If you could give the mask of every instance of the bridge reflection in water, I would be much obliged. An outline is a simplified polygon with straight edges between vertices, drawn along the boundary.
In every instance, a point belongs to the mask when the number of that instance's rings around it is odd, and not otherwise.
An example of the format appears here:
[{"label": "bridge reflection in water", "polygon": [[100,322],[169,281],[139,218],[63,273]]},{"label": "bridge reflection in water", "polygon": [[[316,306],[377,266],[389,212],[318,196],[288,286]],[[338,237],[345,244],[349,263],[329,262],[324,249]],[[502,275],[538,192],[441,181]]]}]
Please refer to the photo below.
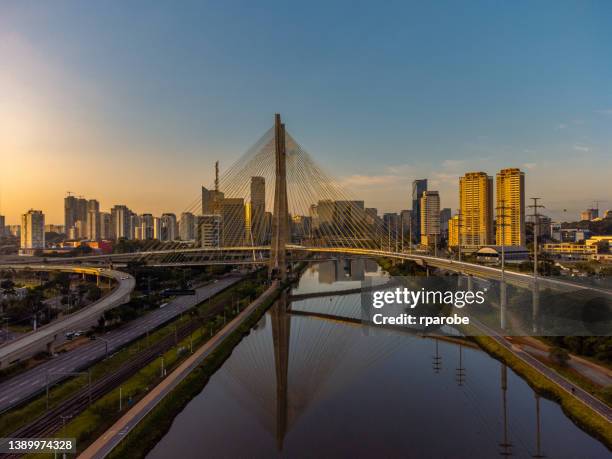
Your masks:
[{"label": "bridge reflection in water", "polygon": [[[406,331],[388,330],[361,325],[355,318],[361,313],[359,293],[307,299],[290,303],[286,295],[278,301],[236,349],[200,395],[194,399],[176,419],[170,431],[150,454],[151,459],[178,455],[185,459],[193,457],[239,457],[301,456],[340,457],[353,456],[468,457],[492,457],[496,455],[528,457],[607,457],[606,448],[578,429],[553,402],[539,399],[523,381],[497,361],[457,338],[424,339]],[[313,293],[316,289],[325,290],[344,289],[356,285],[353,274],[362,275],[359,269],[351,271],[333,264],[306,271],[293,294]],[[386,282],[385,276],[364,270],[362,276],[370,276],[373,282]],[[338,281],[327,283],[326,276],[335,269]]]}]

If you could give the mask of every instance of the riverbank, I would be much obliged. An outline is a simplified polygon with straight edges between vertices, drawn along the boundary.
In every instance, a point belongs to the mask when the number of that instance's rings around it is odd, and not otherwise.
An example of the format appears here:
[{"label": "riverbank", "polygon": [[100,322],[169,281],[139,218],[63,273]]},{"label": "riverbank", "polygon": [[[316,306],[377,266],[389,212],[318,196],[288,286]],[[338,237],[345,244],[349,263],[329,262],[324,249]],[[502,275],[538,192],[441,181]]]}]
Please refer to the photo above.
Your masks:
[{"label": "riverbank", "polygon": [[490,337],[486,336],[474,336],[473,338],[482,349],[490,355],[504,363],[520,376],[540,395],[559,403],[565,414],[579,427],[602,442],[608,449],[612,450],[612,429],[609,423],[603,417],[581,402],[517,357]]},{"label": "riverbank", "polygon": [[203,390],[210,378],[227,359],[243,337],[249,334],[252,328],[280,295],[281,290],[277,289],[274,293],[253,310],[245,321],[232,332],[192,371],[172,390],[171,395],[164,398],[138,423],[116,448],[112,450],[108,457],[113,458],[144,458],[147,454],[168,431],[174,419],[185,407],[189,402]]}]

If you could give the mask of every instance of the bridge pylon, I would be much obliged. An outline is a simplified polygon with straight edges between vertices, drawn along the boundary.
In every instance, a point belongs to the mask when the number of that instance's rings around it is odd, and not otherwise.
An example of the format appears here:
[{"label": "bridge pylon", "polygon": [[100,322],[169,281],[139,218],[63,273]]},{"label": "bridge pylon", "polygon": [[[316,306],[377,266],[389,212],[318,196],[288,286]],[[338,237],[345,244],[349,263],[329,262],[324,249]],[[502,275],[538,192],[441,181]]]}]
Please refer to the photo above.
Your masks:
[{"label": "bridge pylon", "polygon": [[286,280],[287,276],[286,249],[286,245],[289,238],[289,224],[286,169],[286,157],[285,126],[281,121],[280,114],[275,114],[275,121],[274,131],[275,139],[275,155],[276,163],[274,204],[272,222],[272,230],[271,247],[269,271],[269,277],[278,279],[282,281]]}]

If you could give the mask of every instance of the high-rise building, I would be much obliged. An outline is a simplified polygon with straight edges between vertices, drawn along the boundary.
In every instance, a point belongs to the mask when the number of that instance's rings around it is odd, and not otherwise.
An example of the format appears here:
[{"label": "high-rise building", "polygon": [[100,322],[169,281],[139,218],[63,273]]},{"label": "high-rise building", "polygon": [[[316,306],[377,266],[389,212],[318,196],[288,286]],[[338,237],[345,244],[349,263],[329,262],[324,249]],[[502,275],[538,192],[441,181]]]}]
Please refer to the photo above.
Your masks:
[{"label": "high-rise building", "polygon": [[389,237],[388,244],[388,249],[395,250],[398,239],[400,232],[400,219],[398,214],[394,212],[383,213],[383,230],[385,237]]},{"label": "high-rise building", "polygon": [[517,168],[502,169],[496,176],[496,245],[521,246],[525,245],[525,178],[524,173]]},{"label": "high-rise building", "polygon": [[176,215],[173,213],[164,213],[161,217],[161,241],[172,241],[176,239],[178,235],[178,231]]},{"label": "high-rise building", "polygon": [[132,223],[131,221],[132,213],[128,207],[124,205],[115,205],[111,210],[111,216],[113,236],[116,239],[130,239],[132,236]]},{"label": "high-rise building", "polygon": [[22,215],[21,222],[21,254],[31,254],[33,250],[41,249],[45,249],[45,234],[44,230],[45,224],[45,220],[43,212],[39,210],[35,210],[31,209],[26,213]]},{"label": "high-rise building", "polygon": [[6,235],[5,218],[3,215],[0,215],[0,237],[5,237]]},{"label": "high-rise building", "polygon": [[460,226],[459,215],[454,215],[448,222],[448,247],[457,247],[459,244],[459,234]]},{"label": "high-rise building", "polygon": [[425,246],[437,246],[440,233],[440,199],[438,191],[424,191],[422,195],[420,204],[421,216],[421,229],[420,233],[421,237],[421,244]]},{"label": "high-rise building", "polygon": [[89,210],[86,228],[87,234],[87,239],[94,241],[101,239],[101,229],[100,212],[95,210]]},{"label": "high-rise building", "polygon": [[316,206],[311,206],[310,210],[313,223],[313,228],[319,230],[324,235],[328,235],[333,233],[334,205],[334,201],[328,199],[323,200],[319,200]]},{"label": "high-rise building", "polygon": [[471,249],[476,249],[485,245],[489,245],[493,243],[493,182],[492,177],[483,172],[469,172],[460,178],[460,196],[461,230],[461,242],[462,246]]},{"label": "high-rise building", "polygon": [[154,239],[154,218],[152,214],[148,213],[145,213],[140,216],[140,228],[139,235],[142,240]]},{"label": "high-rise building", "polygon": [[162,236],[162,228],[161,219],[158,217],[153,217],[153,239],[160,240],[161,240]]},{"label": "high-rise building", "polygon": [[401,210],[399,215],[400,221],[400,233],[404,239],[408,238],[411,232],[410,227],[412,220],[412,210]]},{"label": "high-rise building", "polygon": [[422,198],[423,192],[427,191],[427,179],[418,179],[413,181],[412,186],[412,233],[413,241],[420,241],[421,219],[420,199]]},{"label": "high-rise building", "polygon": [[111,214],[107,212],[100,212],[100,239],[112,239],[112,231],[111,218]]},{"label": "high-rise building", "polygon": [[342,236],[360,239],[366,237],[365,230],[365,210],[364,201],[343,200],[334,202],[333,217],[333,224],[338,234]]},{"label": "high-rise building", "polygon": [[224,198],[224,193],[220,192],[222,191],[209,190],[202,185],[202,215],[220,214],[221,204]]},{"label": "high-rise building", "polygon": [[251,177],[250,196],[250,215],[249,228],[250,234],[248,238],[249,243],[251,240],[256,245],[262,244],[266,237],[265,232],[265,177]]},{"label": "high-rise building", "polygon": [[[365,208],[365,215],[366,223],[372,234],[379,234],[382,230],[383,223],[381,219],[378,215],[378,211],[377,208]],[[410,225],[410,222],[406,223]]]},{"label": "high-rise building", "polygon": [[448,239],[449,231],[449,221],[451,217],[452,212],[450,208],[443,208],[440,212],[440,234],[443,239]]},{"label": "high-rise building", "polygon": [[77,220],[77,197],[69,195],[64,198],[64,221],[65,231],[67,235],[70,229],[74,227]]},{"label": "high-rise building", "polygon": [[224,247],[237,246],[243,245],[245,236],[245,207],[243,198],[225,198],[221,201],[222,233],[222,244]]},{"label": "high-rise building", "polygon": [[193,213],[189,212],[183,212],[180,219],[179,224],[179,236],[182,241],[191,241],[195,239],[195,217]]},{"label": "high-rise building", "polygon": [[221,215],[203,215],[196,217],[196,232],[195,236],[196,242],[196,246],[209,248],[220,247],[221,237]]}]

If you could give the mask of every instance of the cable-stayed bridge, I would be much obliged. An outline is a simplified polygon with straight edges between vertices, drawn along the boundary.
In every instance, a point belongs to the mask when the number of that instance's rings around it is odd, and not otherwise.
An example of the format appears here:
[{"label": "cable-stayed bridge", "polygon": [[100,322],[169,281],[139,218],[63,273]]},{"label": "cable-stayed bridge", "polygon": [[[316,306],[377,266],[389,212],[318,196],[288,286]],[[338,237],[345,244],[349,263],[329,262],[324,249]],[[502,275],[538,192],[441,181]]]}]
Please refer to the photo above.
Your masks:
[{"label": "cable-stayed bridge", "polygon": [[[190,266],[224,264],[242,264],[268,265],[271,277],[284,279],[293,262],[307,259],[314,254],[318,256],[352,256],[387,257],[403,260],[412,260],[424,266],[497,280],[502,276],[500,269],[412,252],[412,242],[405,239],[404,233],[393,230],[376,215],[375,209],[367,209],[364,201],[354,199],[333,177],[326,173],[288,132],[277,113],[273,126],[243,155],[216,180],[213,189],[202,188],[202,193],[183,211],[195,215],[195,236],[193,241],[162,241],[155,239],[143,239],[135,252],[128,249],[123,253],[54,259],[46,258],[44,263],[106,264],[128,262],[137,262],[157,266]],[[539,281],[552,288],[562,290],[589,289],[599,294],[612,295],[612,287],[608,285],[595,287],[557,279],[543,278]],[[510,271],[505,273],[506,281],[521,286],[533,285],[533,276]],[[144,237],[154,233],[146,221],[142,221],[140,234]]]}]

